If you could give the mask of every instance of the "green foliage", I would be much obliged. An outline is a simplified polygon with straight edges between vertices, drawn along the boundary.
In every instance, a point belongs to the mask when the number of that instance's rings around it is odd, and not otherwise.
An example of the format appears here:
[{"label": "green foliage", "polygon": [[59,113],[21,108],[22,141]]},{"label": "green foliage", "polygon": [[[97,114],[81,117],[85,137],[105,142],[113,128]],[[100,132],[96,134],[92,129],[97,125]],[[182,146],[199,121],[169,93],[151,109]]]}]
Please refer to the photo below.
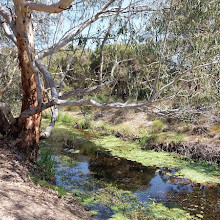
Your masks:
[{"label": "green foliage", "polygon": [[[6,42],[5,42],[1,44],[0,51],[0,101],[7,103],[7,104],[10,108],[11,109],[14,116],[17,117],[19,116],[22,103],[21,102],[22,96],[21,85],[20,70],[18,66],[17,53],[16,55],[17,52],[15,48],[8,45],[8,48]],[[3,90],[6,89],[6,91]]]},{"label": "green foliage", "polygon": [[157,133],[157,134],[161,132],[162,132],[162,131],[164,127],[163,121],[162,123],[160,120],[154,120],[152,124],[152,128],[150,129],[152,129],[152,133]]},{"label": "green foliage", "polygon": [[108,207],[116,213],[109,219],[121,220],[122,219],[138,219],[142,220],[147,219],[161,219],[159,218],[177,220],[181,219],[185,220],[189,219],[193,219],[195,218],[185,211],[180,207],[171,207],[169,208],[159,203],[149,202],[142,202],[138,200],[137,196],[128,191],[123,190],[109,184],[106,185],[106,186],[91,194],[87,193],[87,197],[82,198],[83,204],[87,205],[97,203]]},{"label": "green foliage", "polygon": [[116,214],[112,216],[112,219],[119,219],[119,217],[122,219],[145,219],[150,216],[148,216],[149,211],[148,208],[148,203],[143,203],[138,200],[137,196],[133,195],[130,191],[121,190],[116,187],[111,185],[107,185],[107,186],[98,190],[94,195],[95,199],[100,203],[112,209],[115,213]]},{"label": "green foliage", "polygon": [[43,118],[51,120],[52,116],[51,111],[48,109],[47,109],[42,112],[42,116]]},{"label": "green foliage", "polygon": [[60,163],[61,163],[65,166],[72,166],[72,167],[76,165],[76,161],[71,157],[64,155],[61,156],[59,155],[57,156],[59,159]]},{"label": "green foliage", "polygon": [[53,184],[54,182],[55,175],[56,171],[55,170],[56,162],[53,158],[52,153],[53,155],[53,152],[49,143],[44,141],[41,141],[40,144],[40,156],[38,160],[36,161],[37,167],[34,168],[29,175],[30,175],[30,177],[33,182],[42,186],[50,188],[56,191],[60,197],[66,195],[67,191],[61,186],[57,186]]},{"label": "green foliage", "polygon": [[55,167],[55,162],[52,156],[52,151],[49,145],[49,148],[46,142],[41,142],[40,147],[40,156],[36,163],[37,163],[42,170],[43,170],[44,174],[44,180],[49,181],[54,178],[55,174],[55,170],[54,165]]},{"label": "green foliage", "polygon": [[76,122],[76,127],[80,129],[86,129],[90,128],[91,123],[90,118],[89,116],[85,116],[85,118],[80,120]]},{"label": "green foliage", "polygon": [[184,138],[183,134],[178,134],[173,136],[169,138],[168,139],[168,140],[173,142],[177,144],[181,144],[183,142]]},{"label": "green foliage", "polygon": [[[148,133],[150,134],[143,134],[143,135],[140,139],[140,145],[142,146],[146,146],[144,145],[149,144],[151,143],[152,145],[152,142],[156,142],[159,138],[158,134],[161,133],[164,127],[163,121],[162,123],[160,120],[154,120],[151,127],[151,132]],[[147,131],[143,132],[146,133],[146,132]],[[143,133],[142,131],[141,133]]]},{"label": "green foliage", "polygon": [[147,143],[154,142],[158,140],[158,135],[154,133],[153,134],[147,135],[143,135],[140,139],[140,144],[141,146],[145,146]]},{"label": "green foliage", "polygon": [[62,113],[59,112],[57,118],[57,122],[58,122],[62,121],[63,117]]},{"label": "green foliage", "polygon": [[68,113],[65,113],[63,117],[62,116],[62,120],[64,123],[68,123],[71,122],[71,118]]},{"label": "green foliage", "polygon": [[117,213],[113,215],[110,219],[115,220],[130,220],[121,213]]}]

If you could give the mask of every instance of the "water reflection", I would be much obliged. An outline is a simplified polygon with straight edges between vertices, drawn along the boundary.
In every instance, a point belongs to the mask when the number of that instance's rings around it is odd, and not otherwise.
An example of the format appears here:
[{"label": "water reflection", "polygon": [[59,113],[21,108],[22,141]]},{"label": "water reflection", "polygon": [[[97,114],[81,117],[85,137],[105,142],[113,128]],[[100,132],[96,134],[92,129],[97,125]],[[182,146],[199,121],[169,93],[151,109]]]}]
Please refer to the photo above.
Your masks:
[{"label": "water reflection", "polygon": [[[57,185],[61,185],[69,190],[77,189],[81,191],[96,191],[104,186],[106,183],[110,183],[120,189],[128,190],[134,193],[138,198],[142,202],[154,200],[162,203],[169,207],[183,207],[194,215],[199,214],[203,215],[203,219],[220,219],[220,186],[207,187],[199,184],[194,184],[187,180],[175,175],[175,170],[163,169],[159,169],[155,167],[145,167],[138,163],[126,160],[126,159],[112,157],[107,153],[93,152],[92,154],[86,153],[86,155],[78,154],[70,154],[64,152],[62,153],[70,158],[75,162],[72,164],[63,163],[61,159],[57,158],[58,163],[57,168],[58,172],[56,176]],[[103,219],[105,219],[101,213],[107,212],[112,214],[104,215],[108,217],[114,213],[108,208],[99,208],[100,204],[95,206],[101,211],[98,216]]]},{"label": "water reflection", "polygon": [[143,166],[139,163],[134,162],[121,158],[117,158],[109,156],[98,155],[96,156],[91,158],[89,162],[89,169],[94,173],[94,177],[98,179],[101,179],[108,182],[113,184],[122,189],[126,190],[135,191],[139,189],[144,189],[149,187],[151,179],[155,177],[155,171],[158,169],[155,167],[147,167]]}]

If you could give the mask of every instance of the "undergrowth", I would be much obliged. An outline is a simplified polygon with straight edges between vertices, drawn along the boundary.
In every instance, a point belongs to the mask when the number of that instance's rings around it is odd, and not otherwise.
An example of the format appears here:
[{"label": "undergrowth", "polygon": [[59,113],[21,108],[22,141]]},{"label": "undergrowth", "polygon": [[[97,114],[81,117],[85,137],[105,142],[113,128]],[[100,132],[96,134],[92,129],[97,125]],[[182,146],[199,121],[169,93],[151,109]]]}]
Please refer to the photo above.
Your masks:
[{"label": "undergrowth", "polygon": [[55,176],[56,172],[55,168],[56,162],[53,157],[52,154],[52,150],[48,143],[44,141],[41,141],[40,146],[40,155],[37,161],[36,160],[36,164],[32,169],[30,173],[30,177],[33,182],[42,186],[45,187],[52,189],[56,191],[60,197],[64,196],[67,192],[63,187],[54,185],[55,181]]}]

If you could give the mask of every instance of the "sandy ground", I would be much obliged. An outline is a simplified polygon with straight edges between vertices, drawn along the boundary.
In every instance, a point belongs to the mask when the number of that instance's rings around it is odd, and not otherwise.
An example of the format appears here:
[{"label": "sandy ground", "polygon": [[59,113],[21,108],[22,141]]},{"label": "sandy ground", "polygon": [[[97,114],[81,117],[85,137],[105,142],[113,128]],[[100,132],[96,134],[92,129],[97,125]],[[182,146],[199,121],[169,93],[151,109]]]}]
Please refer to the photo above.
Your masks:
[{"label": "sandy ground", "polygon": [[29,180],[27,175],[28,171],[25,165],[21,160],[20,156],[13,153],[8,149],[4,147],[0,141],[0,220],[30,220],[34,219],[47,220],[71,220],[92,219],[85,211],[82,206],[77,203],[73,198],[70,199],[58,198],[57,193],[49,189],[36,185]]}]

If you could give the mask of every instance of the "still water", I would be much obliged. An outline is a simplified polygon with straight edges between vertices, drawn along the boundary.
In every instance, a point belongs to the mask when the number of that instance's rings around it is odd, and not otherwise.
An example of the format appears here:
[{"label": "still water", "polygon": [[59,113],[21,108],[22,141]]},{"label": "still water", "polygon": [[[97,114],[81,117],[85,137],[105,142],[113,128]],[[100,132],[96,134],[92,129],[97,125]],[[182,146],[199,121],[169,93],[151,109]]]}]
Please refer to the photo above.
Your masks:
[{"label": "still water", "polygon": [[[59,149],[54,157],[57,162],[56,171],[56,185],[65,187],[68,191],[72,191],[79,195],[95,195],[103,193],[103,197],[109,197],[104,190],[106,186],[113,186],[114,191],[121,190],[126,192],[125,194],[122,194],[119,200],[124,200],[128,203],[148,203],[155,202],[161,203],[167,207],[172,208],[182,208],[194,216],[205,219],[220,219],[220,185],[207,186],[196,184],[178,175],[175,175],[177,171],[164,168],[150,167],[146,167],[138,163],[121,158],[112,157],[108,152],[92,151],[87,152],[86,150],[81,147],[77,148],[65,148]],[[86,204],[90,210],[96,210],[97,212],[96,216],[100,219],[108,219],[116,212],[109,202],[95,202],[92,200]],[[128,199],[126,200],[127,192],[129,193]],[[136,200],[133,201],[132,196],[135,196]]]}]

